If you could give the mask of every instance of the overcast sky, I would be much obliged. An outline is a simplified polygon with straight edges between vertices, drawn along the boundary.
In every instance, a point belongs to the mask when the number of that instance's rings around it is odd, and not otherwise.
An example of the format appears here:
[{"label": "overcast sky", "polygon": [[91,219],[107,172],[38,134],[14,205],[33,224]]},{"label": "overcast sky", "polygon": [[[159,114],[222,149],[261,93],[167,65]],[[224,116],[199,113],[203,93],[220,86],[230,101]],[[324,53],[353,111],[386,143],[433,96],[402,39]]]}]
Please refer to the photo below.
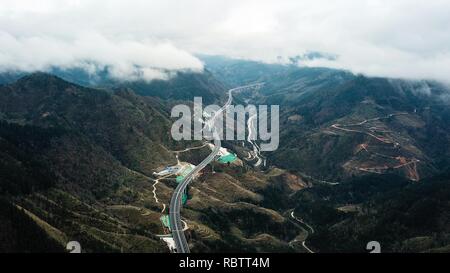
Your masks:
[{"label": "overcast sky", "polygon": [[0,0],[0,70],[16,69],[29,71],[46,69],[51,66],[97,68],[91,64],[109,66],[116,77],[127,78],[142,74],[147,79],[167,77],[166,71],[190,69],[200,71],[203,63],[192,55],[196,53],[226,55],[232,57],[274,62],[281,60],[310,51],[322,52],[338,56],[336,60],[315,59],[303,65],[341,68],[374,76],[435,79],[450,82],[450,1],[446,0],[241,0],[129,0],[125,1],[105,0]]}]

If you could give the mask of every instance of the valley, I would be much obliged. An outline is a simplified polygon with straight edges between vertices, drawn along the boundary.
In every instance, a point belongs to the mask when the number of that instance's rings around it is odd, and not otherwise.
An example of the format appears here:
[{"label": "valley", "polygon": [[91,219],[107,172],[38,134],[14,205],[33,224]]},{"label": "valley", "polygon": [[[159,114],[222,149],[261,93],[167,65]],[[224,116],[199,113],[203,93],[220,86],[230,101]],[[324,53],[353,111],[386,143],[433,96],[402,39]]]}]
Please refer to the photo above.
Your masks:
[{"label": "valley", "polygon": [[[0,237],[4,251],[15,250],[22,252],[46,251],[53,252],[65,251],[65,241],[78,240],[86,252],[319,252],[364,252],[368,240],[381,240],[386,251],[435,251],[449,246],[447,205],[450,111],[440,98],[445,89],[437,83],[429,82],[430,95],[419,94],[414,84],[398,80],[364,77],[337,70],[274,65],[238,60],[231,60],[220,65],[206,63],[206,73],[183,73],[167,81],[118,83],[100,79],[100,83],[75,82],[74,74],[59,72],[65,79],[46,73],[2,77],[6,80],[0,87],[0,201],[6,205],[0,214],[0,228],[9,232],[13,238]],[[177,103],[191,104],[194,96],[207,97],[209,102],[221,105],[248,104],[280,105],[280,147],[274,152],[261,152],[256,115],[247,117],[245,141],[175,141],[170,137],[170,108]],[[259,90],[237,90],[231,95],[232,88],[258,82],[266,82]],[[41,247],[19,238],[19,233],[39,237]],[[214,121],[206,124],[213,129]]]}]

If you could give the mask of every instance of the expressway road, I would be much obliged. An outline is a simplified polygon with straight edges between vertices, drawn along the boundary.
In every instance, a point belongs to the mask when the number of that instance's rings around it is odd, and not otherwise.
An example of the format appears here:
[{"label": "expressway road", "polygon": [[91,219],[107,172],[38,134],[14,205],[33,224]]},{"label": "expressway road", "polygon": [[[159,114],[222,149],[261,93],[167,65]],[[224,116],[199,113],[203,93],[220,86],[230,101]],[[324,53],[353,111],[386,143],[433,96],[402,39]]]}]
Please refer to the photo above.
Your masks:
[{"label": "expressway road", "polygon": [[[186,238],[183,231],[183,227],[180,213],[182,205],[182,196],[188,184],[192,181],[194,176],[213,160],[218,153],[221,146],[220,138],[216,137],[214,141],[214,148],[212,152],[184,178],[184,180],[178,185],[173,194],[170,203],[170,209],[169,218],[172,234],[175,244],[178,253],[189,253],[189,249]],[[215,135],[217,133],[214,131]]]},{"label": "expressway road", "polygon": [[190,251],[183,229],[180,212],[182,205],[182,196],[187,186],[199,172],[215,158],[221,147],[221,141],[219,136],[215,129],[215,122],[217,117],[223,113],[232,102],[232,92],[253,88],[262,86],[259,84],[254,84],[231,89],[228,92],[228,99],[225,105],[218,111],[215,114],[208,122],[205,127],[207,129],[212,131],[214,142],[214,148],[210,154],[186,176],[180,184],[176,188],[171,199],[169,209],[169,217],[170,225],[177,253],[189,253]]}]

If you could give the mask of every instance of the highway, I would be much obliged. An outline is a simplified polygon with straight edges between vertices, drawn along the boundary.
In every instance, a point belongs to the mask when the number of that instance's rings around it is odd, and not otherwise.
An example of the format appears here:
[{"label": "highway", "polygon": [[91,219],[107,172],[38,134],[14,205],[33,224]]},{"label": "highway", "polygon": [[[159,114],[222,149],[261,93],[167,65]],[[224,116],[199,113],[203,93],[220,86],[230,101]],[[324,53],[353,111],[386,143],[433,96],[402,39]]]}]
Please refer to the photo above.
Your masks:
[{"label": "highway", "polygon": [[172,235],[177,253],[189,253],[190,251],[184,232],[180,214],[182,206],[182,197],[185,190],[188,185],[198,173],[216,157],[221,147],[221,142],[220,137],[215,129],[216,118],[224,112],[232,102],[232,93],[235,91],[239,91],[247,89],[260,87],[263,84],[259,83],[235,88],[228,90],[228,99],[224,106],[218,110],[215,114],[205,125],[204,129],[212,131],[214,142],[214,148],[210,154],[186,176],[180,184],[176,188],[172,196],[169,207],[169,219]]},{"label": "highway", "polygon": [[[212,152],[198,165],[191,171],[177,187],[174,192],[171,199],[169,208],[170,208],[169,218],[171,229],[172,235],[174,240],[177,253],[189,253],[189,249],[186,238],[184,234],[182,222],[180,213],[182,205],[182,196],[188,184],[193,180],[194,176],[213,160],[218,153],[221,146],[220,138],[214,138],[214,148]],[[216,131],[212,132],[217,135]]]}]

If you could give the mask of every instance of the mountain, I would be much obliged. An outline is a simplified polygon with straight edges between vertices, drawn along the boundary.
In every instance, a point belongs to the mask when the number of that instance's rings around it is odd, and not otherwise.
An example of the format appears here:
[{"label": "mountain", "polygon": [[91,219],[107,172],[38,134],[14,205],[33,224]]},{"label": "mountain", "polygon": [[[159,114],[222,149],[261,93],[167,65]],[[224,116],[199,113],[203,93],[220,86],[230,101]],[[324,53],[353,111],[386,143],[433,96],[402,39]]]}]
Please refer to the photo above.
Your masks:
[{"label": "mountain", "polygon": [[[46,73],[35,73],[22,77],[17,81],[0,87],[0,144],[1,148],[0,171],[2,178],[0,182],[0,193],[6,208],[0,212],[0,228],[18,236],[11,239],[0,237],[5,246],[2,251],[34,252],[43,250],[25,242],[17,237],[22,233],[39,236],[48,251],[63,251],[66,243],[71,240],[80,241],[84,252],[167,252],[168,248],[157,236],[168,232],[159,219],[167,214],[167,209],[161,209],[162,204],[168,204],[176,183],[174,178],[156,180],[153,172],[177,163],[176,155],[180,154],[180,160],[196,164],[209,153],[209,147],[204,147],[194,154],[174,152],[199,143],[173,142],[169,134],[171,121],[167,110],[170,103],[151,96],[140,96],[130,89],[117,87],[114,91],[84,87]],[[182,213],[190,227],[188,235],[192,240],[193,251],[292,251],[286,241],[296,235],[297,229],[281,212],[263,207],[268,199],[264,197],[275,178],[281,184],[288,179],[293,188],[300,188],[305,186],[301,180],[292,178],[284,172],[265,175],[248,170],[244,165],[223,166],[217,162],[215,169],[217,176],[206,170],[199,182],[189,188],[188,203]],[[271,198],[281,199],[283,194],[294,193],[291,188],[281,187],[278,194]],[[29,223],[28,228],[22,226],[22,222]],[[265,225],[254,224],[264,220]]]},{"label": "mountain", "polygon": [[362,178],[356,178],[341,186],[331,187],[320,186],[297,193],[296,199],[298,204],[295,210],[295,216],[300,217],[316,230],[308,239],[308,244],[311,248],[325,252],[365,252],[367,242],[374,241],[380,242],[382,252],[448,252],[450,245],[449,215],[450,181],[449,171],[445,171],[441,174],[425,179],[420,183],[412,184],[402,178],[388,175],[372,175]]},{"label": "mountain", "polygon": [[[336,182],[355,175],[362,175],[370,173],[395,173],[415,181],[438,174],[448,166],[450,155],[449,144],[450,104],[448,87],[437,82],[429,81],[409,81],[396,79],[374,78],[349,73],[344,71],[321,68],[313,68],[273,65],[237,60],[220,62],[220,59],[211,57],[213,61],[205,57],[206,67],[218,75],[226,75],[234,81],[265,81],[265,86],[257,92],[240,94],[241,101],[247,101],[252,104],[280,105],[280,146],[278,150],[267,154],[267,158],[278,166],[299,172],[309,177]],[[241,64],[243,68],[250,66],[252,71],[246,74],[235,68]],[[245,74],[247,78],[239,78]]]},{"label": "mountain", "polygon": [[[140,164],[147,164],[152,167],[151,163],[140,163],[144,157],[148,159],[152,155],[162,159],[167,158],[166,152],[162,149],[156,147],[162,142],[170,140],[169,133],[170,121],[161,110],[153,107],[149,100],[137,96],[132,92],[124,90],[111,94],[105,91],[87,88],[68,83],[57,77],[41,73],[36,73],[22,78],[18,81],[10,85],[2,87],[0,93],[1,104],[0,109],[4,120],[25,125],[28,124],[45,128],[57,128],[75,134],[81,134],[90,141],[96,143],[103,149],[109,152],[117,159],[129,166],[133,166],[144,172],[146,167]],[[125,147],[131,150],[140,150],[139,153],[127,151]]]},{"label": "mountain", "polygon": [[[228,60],[221,62],[219,58],[205,59],[207,68],[217,76],[226,74],[231,84],[265,81],[264,87],[257,91],[241,93],[238,99],[253,104],[280,105],[280,145],[278,150],[262,154],[268,159],[268,165],[285,168],[311,185],[281,199],[274,198],[267,204],[270,209],[285,209],[305,231],[297,237],[309,250],[317,252],[366,252],[366,244],[371,241],[379,241],[383,252],[449,252],[448,207],[450,179],[448,175],[450,152],[450,121],[449,88],[444,84],[433,81],[417,81],[369,77],[331,69],[287,66],[271,65],[239,60]],[[251,67],[246,74],[235,67]]]},{"label": "mountain", "polygon": [[224,85],[214,77],[212,75],[208,70],[202,73],[193,73],[179,72],[168,80],[154,80],[150,82],[141,81],[125,82],[118,85],[121,86],[133,89],[138,94],[144,96],[156,96],[168,101],[188,101],[192,102],[194,97],[202,97],[205,104],[218,103],[225,98],[226,92]]},{"label": "mountain", "polygon": [[7,71],[8,72],[4,72],[0,73],[0,85],[3,85],[8,84],[14,82],[25,75],[27,74],[23,72],[19,72]]},{"label": "mountain", "polygon": [[140,172],[150,174],[159,164],[170,164],[177,161],[164,145],[170,145],[169,130],[169,119],[158,109],[154,109],[149,99],[136,96],[133,92],[125,90],[114,93],[82,87],[65,81],[57,77],[42,73],[37,73],[26,76],[11,84],[0,87],[1,136],[2,154],[1,169],[3,173],[2,186],[2,193],[13,195],[11,203],[33,219],[55,240],[64,245],[69,237],[78,237],[83,240],[87,251],[91,250],[120,251],[120,240],[140,241],[139,250],[162,251],[165,247],[146,229],[139,229],[122,223],[117,219],[112,218],[102,210],[108,203],[129,203],[139,193],[139,184],[147,180]]},{"label": "mountain", "polygon": [[[128,89],[132,89],[137,95],[159,98],[172,103],[179,102],[192,102],[194,97],[203,97],[204,103],[210,104],[217,103],[225,99],[226,92],[224,84],[218,80],[207,70],[201,72],[181,71],[168,73],[168,79],[163,80],[157,79],[149,81],[137,79],[129,80],[119,80],[112,77],[109,73],[107,69],[99,70],[93,73],[87,71],[83,69],[75,68],[65,69],[54,67],[47,72],[69,82],[75,83],[81,86],[93,88],[100,88],[105,90]],[[12,83],[24,76],[30,74],[25,72],[5,72],[0,74],[0,85]]]},{"label": "mountain", "polygon": [[267,80],[270,78],[275,78],[278,76],[284,76],[289,73],[297,70],[297,66],[276,64],[267,64],[259,62],[247,60],[233,59],[221,56],[199,55],[198,57],[205,63],[206,69],[212,73],[217,79],[231,86],[236,86],[256,82],[262,82]]},{"label": "mountain", "polygon": [[238,60],[221,63],[216,64],[202,75],[192,74],[179,75],[165,82],[89,84],[81,85],[47,73],[28,74],[0,86],[0,204],[0,231],[12,236],[0,236],[0,252],[63,252],[68,241],[80,241],[84,252],[169,252],[168,245],[161,239],[169,233],[166,219],[170,198],[177,184],[176,177],[159,177],[154,173],[176,164],[198,164],[211,152],[206,142],[174,142],[170,135],[172,104],[191,102],[195,94],[206,96],[210,102],[223,103],[226,87],[261,81],[266,83],[263,89],[236,94],[235,103],[280,104],[280,148],[263,154],[269,164],[254,167],[254,160],[247,158],[253,146],[245,141],[223,141],[223,146],[237,154],[239,159],[229,164],[216,161],[206,167],[188,187],[182,214],[191,251],[196,252],[364,252],[367,241],[379,240],[386,251],[446,251],[448,244],[447,173],[449,153],[449,114],[447,86],[436,82],[373,78],[332,69],[274,65]]}]

